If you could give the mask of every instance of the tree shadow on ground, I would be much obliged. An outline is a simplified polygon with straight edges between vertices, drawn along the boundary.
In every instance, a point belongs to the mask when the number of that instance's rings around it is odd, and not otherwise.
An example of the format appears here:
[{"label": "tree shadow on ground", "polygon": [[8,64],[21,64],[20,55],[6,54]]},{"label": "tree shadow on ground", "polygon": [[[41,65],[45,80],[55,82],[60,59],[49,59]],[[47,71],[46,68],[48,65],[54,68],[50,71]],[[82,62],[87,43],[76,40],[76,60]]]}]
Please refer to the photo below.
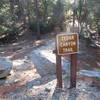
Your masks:
[{"label": "tree shadow on ground", "polygon": [[6,79],[7,78],[1,78],[0,81],[0,86],[1,86],[5,83]]}]

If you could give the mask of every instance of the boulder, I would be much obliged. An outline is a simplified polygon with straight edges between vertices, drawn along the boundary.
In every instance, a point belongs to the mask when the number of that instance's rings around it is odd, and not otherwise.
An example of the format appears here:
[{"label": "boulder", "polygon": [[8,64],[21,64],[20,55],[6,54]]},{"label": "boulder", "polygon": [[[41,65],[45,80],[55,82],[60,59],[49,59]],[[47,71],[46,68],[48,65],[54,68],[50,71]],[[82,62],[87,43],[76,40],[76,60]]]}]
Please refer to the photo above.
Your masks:
[{"label": "boulder", "polygon": [[11,70],[12,70],[12,63],[9,59],[2,57],[0,57],[0,78],[4,78],[8,76],[9,75]]}]

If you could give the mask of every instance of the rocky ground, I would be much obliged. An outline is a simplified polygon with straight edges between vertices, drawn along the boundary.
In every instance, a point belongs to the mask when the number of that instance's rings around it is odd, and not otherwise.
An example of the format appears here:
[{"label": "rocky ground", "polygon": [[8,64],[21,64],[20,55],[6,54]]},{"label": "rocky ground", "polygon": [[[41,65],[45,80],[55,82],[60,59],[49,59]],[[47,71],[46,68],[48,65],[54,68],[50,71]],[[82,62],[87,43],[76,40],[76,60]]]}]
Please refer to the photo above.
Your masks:
[{"label": "rocky ground", "polygon": [[[61,91],[57,86],[55,70],[55,55],[51,52],[54,48],[55,44],[54,43],[54,38],[50,37],[49,36],[49,40],[47,36],[47,38],[43,39],[40,41],[23,41],[3,46],[0,47],[0,56],[6,57],[7,58],[11,60],[13,64],[13,68],[10,75],[5,79],[0,79],[0,85],[1,83],[0,90],[0,100],[100,100],[100,74],[99,76],[100,68],[100,62],[99,57],[100,59],[100,54],[99,50],[87,47],[84,41],[80,41],[80,51],[78,54],[78,68],[77,87],[72,89],[69,89],[70,85],[70,73],[69,75],[70,69],[70,61],[69,56],[64,57],[65,60],[63,60],[64,64],[63,65],[63,71],[65,71],[63,74],[63,88]],[[64,65],[68,65],[65,68]],[[91,72],[92,70],[93,72],[92,74]],[[89,71],[91,71],[90,72],[86,72]]]}]

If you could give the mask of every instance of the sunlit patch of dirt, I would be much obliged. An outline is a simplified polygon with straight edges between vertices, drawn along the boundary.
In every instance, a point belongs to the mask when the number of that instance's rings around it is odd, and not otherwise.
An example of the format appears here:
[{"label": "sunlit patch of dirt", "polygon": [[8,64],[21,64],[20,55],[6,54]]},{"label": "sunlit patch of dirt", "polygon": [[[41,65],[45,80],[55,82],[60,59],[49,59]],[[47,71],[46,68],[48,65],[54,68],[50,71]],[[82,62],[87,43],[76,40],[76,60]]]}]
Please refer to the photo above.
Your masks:
[{"label": "sunlit patch of dirt", "polygon": [[5,98],[7,93],[8,95],[9,93],[14,91],[18,88],[26,84],[28,82],[26,80],[22,80],[19,82],[9,84],[9,86],[0,86],[0,98]]}]

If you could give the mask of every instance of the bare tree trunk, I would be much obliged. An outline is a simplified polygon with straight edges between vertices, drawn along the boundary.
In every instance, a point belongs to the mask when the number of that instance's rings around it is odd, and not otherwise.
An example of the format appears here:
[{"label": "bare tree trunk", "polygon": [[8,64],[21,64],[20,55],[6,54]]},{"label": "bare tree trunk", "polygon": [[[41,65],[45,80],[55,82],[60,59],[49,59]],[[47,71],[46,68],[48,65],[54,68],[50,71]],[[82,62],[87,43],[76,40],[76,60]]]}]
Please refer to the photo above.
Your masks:
[{"label": "bare tree trunk", "polygon": [[19,8],[21,12],[21,16],[24,23],[25,26],[27,24],[26,17],[25,9],[26,5],[26,0],[19,0],[19,7],[21,8]]},{"label": "bare tree trunk", "polygon": [[18,20],[21,20],[21,18],[23,14],[23,10],[22,9],[20,0],[16,0],[18,6],[17,17],[18,15]]},{"label": "bare tree trunk", "polygon": [[14,5],[14,1],[13,0],[9,0],[10,6],[11,19],[13,22],[11,25],[12,30],[14,31],[15,29],[15,22],[16,24],[15,20],[15,17],[14,8],[15,10]]},{"label": "bare tree trunk", "polygon": [[12,20],[14,20],[14,4],[13,0],[9,0],[10,4],[10,11],[12,16]]},{"label": "bare tree trunk", "polygon": [[[75,27],[75,21],[76,13],[76,9],[74,7],[73,12],[73,27]],[[76,0],[74,0],[74,6],[76,4]]]},{"label": "bare tree trunk", "polygon": [[40,39],[40,25],[39,14],[38,1],[39,0],[35,0],[35,3],[36,15],[37,27],[37,39]]},{"label": "bare tree trunk", "polygon": [[82,8],[83,4],[82,6],[82,0],[80,0],[79,3],[79,11],[78,24],[80,26],[78,26],[81,34],[82,29],[80,28],[82,28],[81,21],[82,12]]},{"label": "bare tree trunk", "polygon": [[27,1],[27,10],[28,22],[29,26],[31,22],[30,13],[30,1]]},{"label": "bare tree trunk", "polygon": [[43,0],[44,9],[43,22],[46,22],[47,14],[48,5],[47,2],[49,1]]},{"label": "bare tree trunk", "polygon": [[64,13],[64,5],[62,1],[63,0],[57,0],[57,2],[53,9],[53,15],[52,19],[53,17],[53,22],[55,26],[62,28],[63,28],[65,18]]}]

